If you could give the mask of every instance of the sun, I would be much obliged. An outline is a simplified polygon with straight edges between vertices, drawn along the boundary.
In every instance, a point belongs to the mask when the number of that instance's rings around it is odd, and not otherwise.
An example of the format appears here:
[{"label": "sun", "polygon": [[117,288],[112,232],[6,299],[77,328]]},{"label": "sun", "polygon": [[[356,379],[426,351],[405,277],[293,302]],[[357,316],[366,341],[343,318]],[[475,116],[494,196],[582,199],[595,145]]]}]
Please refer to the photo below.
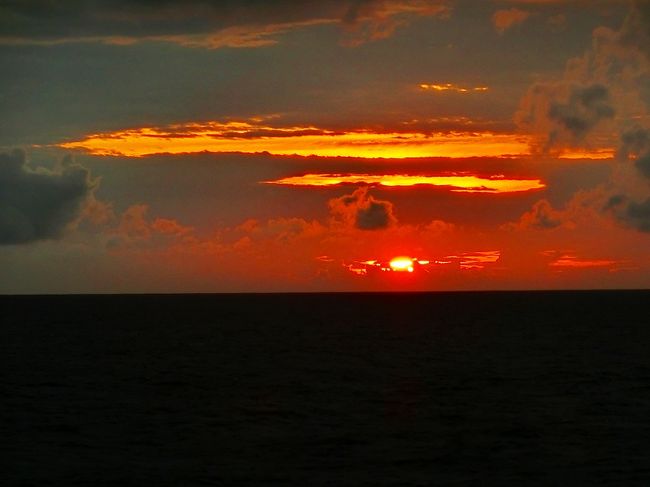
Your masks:
[{"label": "sun", "polygon": [[396,272],[407,272],[412,273],[414,270],[414,261],[409,257],[400,256],[392,259],[389,264],[391,269]]}]

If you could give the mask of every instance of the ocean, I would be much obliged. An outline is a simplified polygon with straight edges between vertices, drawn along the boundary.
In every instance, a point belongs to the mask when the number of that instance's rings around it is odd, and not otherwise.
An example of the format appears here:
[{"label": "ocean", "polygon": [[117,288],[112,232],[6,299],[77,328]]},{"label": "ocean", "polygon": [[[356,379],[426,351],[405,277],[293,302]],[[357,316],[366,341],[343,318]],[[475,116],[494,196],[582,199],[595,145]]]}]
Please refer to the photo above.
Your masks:
[{"label": "ocean", "polygon": [[490,292],[374,294],[256,294],[57,296],[0,296],[0,341],[2,406],[0,410],[1,486],[148,486],[243,485],[247,486],[612,485],[650,485],[650,291],[592,291],[588,292]]}]

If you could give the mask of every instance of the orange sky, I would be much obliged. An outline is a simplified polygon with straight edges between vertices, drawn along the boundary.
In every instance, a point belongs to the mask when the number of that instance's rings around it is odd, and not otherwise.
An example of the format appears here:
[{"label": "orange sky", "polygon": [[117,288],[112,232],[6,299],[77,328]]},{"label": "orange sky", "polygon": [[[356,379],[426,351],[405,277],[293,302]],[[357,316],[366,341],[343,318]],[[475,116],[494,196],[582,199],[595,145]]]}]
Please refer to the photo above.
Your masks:
[{"label": "orange sky", "polygon": [[[644,2],[590,2],[505,0],[501,1],[418,0],[305,2],[270,2],[263,10],[248,2],[168,1],[163,9],[151,2],[125,10],[103,1],[89,9],[68,9],[56,1],[47,9],[9,4],[0,29],[0,52],[11,68],[0,80],[4,118],[0,137],[0,292],[90,289],[97,291],[214,291],[520,288],[650,286],[648,248],[650,217],[649,13]],[[397,255],[412,259],[412,272],[383,271]]]}]

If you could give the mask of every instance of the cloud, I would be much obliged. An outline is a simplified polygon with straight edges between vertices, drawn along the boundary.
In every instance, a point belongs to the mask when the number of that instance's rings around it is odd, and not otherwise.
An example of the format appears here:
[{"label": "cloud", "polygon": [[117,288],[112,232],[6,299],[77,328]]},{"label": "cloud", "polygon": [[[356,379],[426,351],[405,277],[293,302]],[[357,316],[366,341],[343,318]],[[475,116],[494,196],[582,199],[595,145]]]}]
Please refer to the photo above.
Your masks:
[{"label": "cloud", "polygon": [[449,15],[448,1],[442,0],[349,0],[298,1],[282,0],[271,2],[260,0],[237,1],[233,0],[208,1],[200,0],[168,0],[164,2],[112,0],[99,0],[82,9],[76,1],[42,2],[13,2],[3,6],[3,14],[0,19],[0,43],[46,45],[87,42],[117,45],[128,45],[144,41],[172,42],[187,47],[215,49],[223,47],[240,48],[262,47],[277,44],[277,36],[292,30],[320,24],[341,24],[349,34],[346,44],[355,45],[388,37],[401,25],[408,23],[408,19],[414,16]]},{"label": "cloud", "polygon": [[575,222],[578,215],[583,214],[582,221],[587,222],[586,214],[592,222],[610,216],[623,226],[650,233],[650,115],[648,111],[650,104],[650,1],[635,2],[619,31],[600,26],[593,31],[592,46],[583,56],[569,60],[563,78],[554,82],[539,83],[531,87],[523,99],[515,119],[521,128],[535,134],[537,150],[546,151],[568,147],[593,149],[618,146],[616,157],[617,163],[608,182],[587,193],[574,195],[563,210],[554,210],[546,203],[540,202],[516,224],[520,228],[539,228],[552,227],[561,221]]},{"label": "cloud", "polygon": [[408,24],[407,17],[412,16],[437,16],[445,18],[449,16],[451,10],[447,1],[425,0],[359,0],[350,2],[342,19],[343,26],[347,28],[349,34],[343,45],[356,46],[366,42],[384,39],[393,35],[397,28]]},{"label": "cloud", "polygon": [[23,151],[17,150],[10,154],[0,154],[0,245],[23,244],[40,240],[60,238],[67,228],[77,222],[82,213],[85,204],[93,198],[93,193],[98,184],[97,180],[93,180],[85,167],[65,159],[53,170],[42,168],[32,168],[28,165]]},{"label": "cloud", "polygon": [[629,201],[625,207],[623,212],[618,214],[619,218],[631,226],[642,232],[650,232],[650,197],[641,202]]},{"label": "cloud", "polygon": [[522,23],[530,17],[531,13],[514,7],[509,9],[498,10],[493,14],[492,19],[493,24],[496,30],[501,34],[514,26]]},{"label": "cloud", "polygon": [[362,230],[377,230],[389,228],[397,223],[392,202],[377,200],[372,196],[368,196],[368,189],[364,187],[356,190],[351,194],[332,199],[328,202],[333,221]]},{"label": "cloud", "polygon": [[534,147],[539,151],[559,150],[578,147],[591,149],[616,146],[617,142],[616,132],[621,132],[630,121],[646,115],[646,105],[650,100],[648,92],[650,69],[647,55],[650,51],[646,45],[649,23],[638,8],[633,8],[619,31],[604,27],[593,29],[592,47],[581,56],[568,60],[563,77],[555,81],[534,84],[522,99],[514,120],[521,129],[535,136]]},{"label": "cloud", "polygon": [[580,147],[591,148],[589,144],[585,144],[588,136],[594,132],[601,122],[614,119],[615,111],[609,89],[604,85],[597,83],[584,85],[565,83],[548,83],[534,85],[521,102],[520,109],[515,117],[519,126],[529,131],[536,132],[540,134],[535,150],[545,152],[572,147]]},{"label": "cloud", "polygon": [[[144,37],[139,39],[135,37],[129,39],[128,43],[131,44],[140,41],[154,41],[175,43],[183,47],[194,48],[217,49],[226,47],[233,48],[254,48],[270,46],[278,44],[278,36],[290,31],[311,26],[333,23],[333,19],[315,19],[298,22],[290,22],[260,26],[238,26],[228,27],[213,33],[198,34],[161,35]],[[118,44],[121,42],[113,42],[109,40],[108,44]]]},{"label": "cloud", "polygon": [[418,85],[420,89],[425,91],[442,92],[450,92],[467,94],[468,93],[476,92],[483,93],[488,91],[489,87],[485,86],[465,87],[456,85],[452,83],[433,84],[431,83],[422,83]]},{"label": "cloud", "polygon": [[573,141],[581,141],[601,120],[614,118],[615,112],[609,96],[609,91],[604,85],[595,84],[584,87],[578,86],[571,86],[567,102],[551,101],[548,113],[548,118],[555,123],[557,128],[552,131],[549,138],[549,144],[554,145],[556,140],[564,134],[568,134]]},{"label": "cloud", "polygon": [[611,206],[609,189],[601,185],[595,188],[579,191],[572,196],[563,208],[557,209],[552,206],[549,201],[543,199],[536,202],[529,211],[524,213],[517,221],[504,224],[500,229],[512,231],[541,230],[552,230],[557,229],[574,230],[579,226],[583,231],[588,227],[596,227],[602,231],[606,218],[605,210],[607,206]]},{"label": "cloud", "polygon": [[171,242],[181,239],[192,240],[193,228],[182,224],[173,219],[157,217],[153,219],[148,217],[149,206],[145,204],[134,204],[126,209],[118,218],[104,226],[103,231],[109,238],[107,243],[109,248],[136,246],[152,246],[167,245]]},{"label": "cloud", "polygon": [[143,204],[137,204],[128,208],[122,215],[117,229],[117,233],[131,239],[148,239],[151,235],[151,231],[149,223],[146,220],[146,214],[148,211],[148,206]]},{"label": "cloud", "polygon": [[522,215],[518,222],[504,225],[504,229],[521,230],[529,229],[542,230],[546,230],[560,227],[563,223],[563,217],[562,213],[554,209],[547,200],[540,200],[534,204],[531,210]]},{"label": "cloud", "polygon": [[[605,209],[613,214],[618,220],[631,227],[644,232],[650,232],[650,130],[639,126],[635,126],[622,133],[620,146],[617,155],[619,163],[622,166],[617,173],[618,178],[613,186],[612,194],[607,203]],[[626,170],[625,166],[633,167],[634,171]],[[641,176],[641,181],[636,180]]]},{"label": "cloud", "polygon": [[81,149],[96,155],[122,155],[137,157],[160,153],[233,152],[258,153],[265,152],[278,155],[305,155],[398,158],[448,156],[454,157],[528,154],[528,143],[517,134],[497,133],[467,129],[466,131],[429,133],[410,131],[408,125],[400,126],[401,130],[360,128],[336,131],[312,126],[274,126],[251,119],[247,121],[218,121],[178,124],[155,127],[142,127],[110,132],[90,134],[81,140],[64,142],[58,146],[65,149]]},{"label": "cloud", "polygon": [[176,220],[164,218],[157,218],[152,222],[151,227],[154,231],[164,235],[183,236],[191,233],[193,229],[190,227],[184,226],[177,222]]},{"label": "cloud", "polygon": [[585,258],[579,257],[572,252],[550,251],[545,251],[544,255],[553,259],[548,265],[552,268],[568,268],[577,269],[600,268],[615,269],[627,263],[619,260],[607,259]]},{"label": "cloud", "polygon": [[247,242],[255,242],[265,240],[272,240],[279,243],[285,243],[294,239],[316,237],[325,233],[326,228],[316,220],[309,221],[299,218],[275,218],[262,223],[254,219],[249,219],[237,227],[237,230],[244,233]]},{"label": "cloud", "polygon": [[631,159],[631,155],[634,160],[634,165],[640,174],[650,180],[650,130],[637,126],[623,132],[621,136],[621,144],[618,153],[619,160],[625,162]]},{"label": "cloud", "polygon": [[484,176],[469,174],[414,175],[406,174],[307,174],[282,178],[276,180],[262,181],[266,184],[296,186],[309,186],[316,187],[337,186],[345,184],[359,184],[392,187],[423,187],[430,186],[444,189],[454,192],[481,193],[500,193],[536,190],[545,188],[545,184],[539,179],[507,179],[501,174],[490,176]]}]

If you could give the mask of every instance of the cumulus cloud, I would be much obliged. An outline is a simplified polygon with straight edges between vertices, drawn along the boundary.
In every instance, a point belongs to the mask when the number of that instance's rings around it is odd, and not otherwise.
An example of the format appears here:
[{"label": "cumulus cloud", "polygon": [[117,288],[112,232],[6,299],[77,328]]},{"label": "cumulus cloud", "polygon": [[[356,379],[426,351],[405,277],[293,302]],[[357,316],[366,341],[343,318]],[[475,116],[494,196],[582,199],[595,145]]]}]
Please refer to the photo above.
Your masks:
[{"label": "cumulus cloud", "polygon": [[641,175],[646,178],[650,179],[650,130],[637,126],[623,132],[621,136],[621,142],[618,154],[619,160],[624,162],[634,158],[634,165]]},{"label": "cumulus cloud", "polygon": [[623,218],[630,224],[639,230],[645,232],[650,232],[650,197],[644,201],[640,202],[631,201],[626,208]]},{"label": "cumulus cloud", "polygon": [[98,183],[90,177],[90,173],[86,168],[67,159],[61,162],[55,169],[33,168],[28,165],[24,151],[17,150],[9,154],[0,154],[0,245],[21,244],[42,240],[60,238],[67,228],[77,222],[87,202],[93,199],[93,193]]},{"label": "cumulus cloud", "polygon": [[616,134],[630,121],[646,115],[646,104],[650,102],[650,66],[647,55],[650,51],[647,46],[649,22],[642,12],[648,8],[646,4],[639,8],[632,8],[623,26],[618,31],[602,26],[593,31],[592,46],[584,55],[568,60],[563,77],[555,81],[534,84],[522,99],[515,120],[521,129],[535,136],[537,150],[563,149],[569,147],[583,147],[588,148],[611,147],[617,144]]},{"label": "cumulus cloud", "polygon": [[645,232],[650,232],[650,86],[650,1],[634,2],[622,27],[617,31],[602,26],[594,30],[592,47],[582,56],[569,61],[562,79],[552,82],[533,85],[523,99],[516,117],[518,125],[537,136],[537,149],[548,150],[566,147],[588,148],[617,146],[616,165],[608,182],[590,192],[587,199],[584,194],[575,195],[563,210],[554,210],[545,202],[540,202],[517,223],[518,227],[541,228],[556,227],[560,221],[573,218],[578,210],[592,212],[592,219],[610,215],[623,225]]},{"label": "cumulus cloud", "polygon": [[492,17],[492,21],[496,31],[502,34],[506,31],[514,26],[522,23],[529,18],[531,14],[530,12],[512,7],[514,8],[499,10],[495,12]]},{"label": "cumulus cloud", "polygon": [[549,201],[543,199],[535,203],[530,210],[524,213],[517,221],[508,223],[500,227],[504,230],[524,231],[529,230],[537,230],[544,231],[557,229],[572,230],[578,227],[584,230],[589,227],[602,229],[607,223],[607,208],[612,206],[610,189],[604,186],[599,186],[592,189],[580,191],[573,195],[563,208],[554,208]]},{"label": "cumulus cloud", "polygon": [[121,215],[103,229],[109,237],[108,244],[110,248],[133,245],[153,245],[166,244],[172,241],[185,238],[191,239],[194,229],[184,225],[173,219],[156,217],[151,219],[148,215],[150,206],[144,204],[134,204],[126,209]]},{"label": "cumulus cloud", "polygon": [[377,200],[373,196],[369,195],[367,187],[363,187],[356,190],[351,194],[329,200],[329,206],[333,221],[362,230],[376,230],[388,228],[396,224],[397,220],[394,214],[393,204],[388,201]]},{"label": "cumulus cloud", "polygon": [[618,220],[631,227],[644,232],[650,232],[650,130],[639,126],[635,126],[622,132],[620,145],[617,156],[620,167],[613,185],[612,194],[608,201],[605,209],[611,212]]},{"label": "cumulus cloud", "polygon": [[611,196],[604,209],[613,214],[618,221],[627,226],[642,232],[650,232],[650,197],[638,201],[634,198],[620,193]]},{"label": "cumulus cloud", "polygon": [[546,152],[557,148],[582,146],[588,137],[598,126],[603,121],[614,119],[615,112],[608,87],[598,83],[584,85],[562,82],[554,84],[538,84],[533,86],[522,101],[520,109],[516,115],[516,122],[528,131],[536,132],[541,136],[536,149]]},{"label": "cumulus cloud", "polygon": [[522,215],[518,222],[507,224],[504,229],[521,230],[529,229],[542,230],[546,230],[560,227],[563,223],[563,217],[562,213],[554,209],[547,200],[540,200],[534,204],[531,210]]},{"label": "cumulus cloud", "polygon": [[601,120],[614,118],[615,112],[609,96],[609,91],[605,86],[597,84],[586,86],[571,86],[567,102],[552,101],[549,108],[548,117],[558,126],[550,134],[549,142],[552,146],[562,133],[568,133],[573,141],[581,141]]}]

